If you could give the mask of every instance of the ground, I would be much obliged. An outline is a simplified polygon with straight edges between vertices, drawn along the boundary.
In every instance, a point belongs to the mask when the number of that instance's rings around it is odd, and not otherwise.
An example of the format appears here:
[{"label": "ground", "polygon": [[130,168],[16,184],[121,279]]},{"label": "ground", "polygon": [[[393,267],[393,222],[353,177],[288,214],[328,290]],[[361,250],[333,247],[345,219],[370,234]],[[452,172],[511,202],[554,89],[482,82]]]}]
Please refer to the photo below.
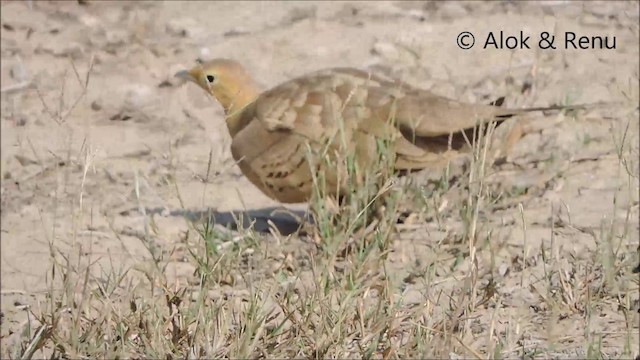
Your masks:
[{"label": "ground", "polygon": [[[639,208],[638,152],[639,2],[252,2],[200,2],[6,1],[1,3],[1,165],[2,185],[1,222],[1,357],[226,357],[525,358],[636,357],[640,354],[638,278]],[[383,226],[367,241],[345,230],[314,237],[298,235],[293,216],[270,211],[284,208],[252,187],[232,160],[221,107],[192,84],[179,84],[172,75],[201,58],[228,57],[242,62],[265,89],[292,77],[330,66],[349,66],[378,71],[453,99],[486,103],[505,95],[507,107],[604,103],[584,110],[527,114],[522,120],[529,131],[499,160],[482,166],[482,151],[440,173],[417,173],[396,191],[410,216],[393,228]],[[615,49],[566,49],[564,33],[615,40]],[[489,33],[529,37],[528,48],[482,48]],[[475,35],[475,47],[460,50],[455,39],[465,30]],[[540,49],[537,42],[544,31],[556,36],[555,49]],[[286,207],[295,214],[304,215],[306,204]],[[212,213],[215,225],[204,220]]]}]

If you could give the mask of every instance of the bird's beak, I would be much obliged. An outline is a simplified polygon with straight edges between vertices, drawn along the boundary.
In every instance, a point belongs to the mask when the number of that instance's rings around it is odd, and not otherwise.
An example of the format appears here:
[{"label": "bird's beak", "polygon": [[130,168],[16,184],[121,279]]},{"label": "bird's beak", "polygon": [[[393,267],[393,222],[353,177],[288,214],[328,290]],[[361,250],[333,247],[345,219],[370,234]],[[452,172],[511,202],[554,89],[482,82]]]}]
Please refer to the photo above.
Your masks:
[{"label": "bird's beak", "polygon": [[197,82],[190,70],[182,70],[175,73],[174,77],[176,77],[185,81]]}]

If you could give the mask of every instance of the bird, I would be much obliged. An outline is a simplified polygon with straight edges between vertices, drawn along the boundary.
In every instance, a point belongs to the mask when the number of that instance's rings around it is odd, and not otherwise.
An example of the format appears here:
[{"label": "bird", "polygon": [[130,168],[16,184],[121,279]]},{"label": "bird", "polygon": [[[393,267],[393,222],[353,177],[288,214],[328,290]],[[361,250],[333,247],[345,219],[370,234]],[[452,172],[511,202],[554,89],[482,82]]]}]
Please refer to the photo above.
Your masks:
[{"label": "bird", "polygon": [[[362,184],[366,175],[379,159],[379,143],[384,140],[389,158],[393,159],[392,173],[402,176],[408,173],[441,166],[458,153],[464,153],[477,126],[493,121],[500,123],[510,117],[528,112],[561,109],[566,107],[558,106],[512,109],[502,107],[503,97],[489,104],[470,104],[444,97],[395,79],[356,68],[344,67],[327,68],[298,76],[265,90],[261,89],[250,72],[238,61],[226,57],[197,62],[192,68],[177,72],[175,76],[198,86],[217,101],[224,110],[226,123],[231,139],[231,153],[245,177],[263,193],[273,200],[285,204],[308,202],[312,197],[318,174],[322,172],[327,196],[342,199],[354,184]],[[347,176],[349,164],[354,177]],[[327,157],[334,161],[322,161]]]}]

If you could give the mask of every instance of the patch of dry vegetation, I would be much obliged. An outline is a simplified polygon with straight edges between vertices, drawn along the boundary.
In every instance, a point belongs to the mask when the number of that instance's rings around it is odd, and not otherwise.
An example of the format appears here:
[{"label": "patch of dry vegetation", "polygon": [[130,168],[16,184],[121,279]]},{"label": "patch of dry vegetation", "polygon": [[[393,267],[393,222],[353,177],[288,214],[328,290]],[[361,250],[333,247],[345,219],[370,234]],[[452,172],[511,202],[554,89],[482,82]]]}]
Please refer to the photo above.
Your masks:
[{"label": "patch of dry vegetation", "polygon": [[[504,189],[490,178],[489,135],[469,139],[474,149],[464,171],[453,184],[449,173],[426,185],[410,181],[389,188],[378,174],[388,174],[389,160],[382,156],[381,169],[370,169],[365,185],[353,189],[339,215],[324,201],[321,173],[316,180],[316,196],[311,204],[319,229],[315,236],[282,235],[274,225],[268,233],[220,228],[213,218],[189,224],[190,230],[168,250],[154,243],[153,217],[149,217],[145,233],[139,236],[152,260],[130,266],[116,265],[110,255],[98,257],[72,236],[71,246],[63,250],[50,240],[49,290],[36,306],[29,307],[29,318],[3,349],[3,358],[337,358],[630,358],[638,355],[638,277],[630,272],[638,260],[634,248],[638,230],[629,223],[639,204],[628,201],[626,209],[616,206],[618,199],[638,190],[637,133],[631,130],[638,113],[633,111],[622,128],[612,127],[620,177],[627,177],[628,188],[616,193],[610,214],[604,214],[599,228],[574,228],[569,213],[550,208],[547,234],[540,242],[529,244],[526,198],[537,195],[530,189]],[[92,209],[82,202],[85,178],[90,175],[92,155],[85,147],[76,204],[74,224],[92,218]],[[567,241],[593,241],[590,251],[576,253]],[[189,278],[175,277],[171,269],[180,266],[193,270]],[[402,208],[414,211],[403,224],[395,223]],[[382,198],[386,206],[377,211],[376,223],[365,232],[363,226],[370,223]],[[509,223],[491,214],[501,210],[509,212],[513,221]],[[357,171],[353,159],[342,159],[351,176]]]}]

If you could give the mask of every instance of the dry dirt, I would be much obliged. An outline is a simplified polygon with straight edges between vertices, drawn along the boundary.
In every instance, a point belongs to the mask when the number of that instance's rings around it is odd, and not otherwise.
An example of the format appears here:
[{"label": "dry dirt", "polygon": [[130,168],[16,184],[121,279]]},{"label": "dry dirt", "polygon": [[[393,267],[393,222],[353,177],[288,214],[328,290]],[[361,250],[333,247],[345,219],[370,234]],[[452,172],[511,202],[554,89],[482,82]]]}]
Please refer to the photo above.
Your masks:
[{"label": "dry dirt", "polygon": [[[619,104],[570,113],[531,114],[532,131],[522,138],[503,161],[490,167],[487,182],[495,198],[485,200],[478,225],[478,282],[493,281],[497,292],[488,305],[476,306],[467,322],[471,329],[445,353],[451,357],[494,356],[489,345],[501,339],[503,356],[585,357],[595,346],[602,356],[638,357],[638,276],[630,271],[638,262],[639,223],[638,142],[639,11],[637,2],[402,2],[96,2],[3,1],[1,7],[1,117],[2,234],[1,246],[2,314],[2,358],[15,354],[17,344],[30,341],[24,330],[33,313],[41,313],[52,284],[52,247],[62,254],[82,254],[104,275],[114,268],[143,266],[158,258],[171,284],[192,282],[194,268],[184,244],[195,238],[189,221],[212,209],[220,225],[235,223],[233,215],[244,214],[247,227],[254,217],[258,241],[250,245],[257,254],[267,248],[273,263],[292,262],[292,272],[310,272],[304,261],[314,246],[308,239],[288,235],[297,224],[290,218],[268,214],[281,206],[265,197],[243,177],[231,158],[222,109],[193,85],[178,85],[172,74],[193,65],[197,58],[228,57],[244,63],[265,88],[306,72],[333,66],[350,66],[381,71],[443,95],[470,102],[488,102],[502,95],[512,107],[607,102]],[[407,306],[423,306],[432,283],[447,291],[465,282],[468,270],[462,210],[467,194],[460,187],[431,198],[426,173],[414,177],[424,197],[413,199],[420,219],[398,227],[385,271],[394,282],[393,292]],[[565,31],[616,38],[616,49],[565,50],[560,37]],[[530,35],[529,49],[480,49],[488,31]],[[252,266],[211,290],[240,292],[251,287],[246,274],[262,279],[274,276],[274,268]],[[542,31],[555,32],[557,49],[537,50],[537,38]],[[464,30],[477,34],[474,49],[458,49],[455,37]],[[429,302],[431,317],[450,310],[442,299]],[[271,235],[268,220],[286,235]],[[547,276],[549,265],[561,276]],[[288,207],[303,212],[305,205]],[[232,230],[230,238],[246,230]]]}]

